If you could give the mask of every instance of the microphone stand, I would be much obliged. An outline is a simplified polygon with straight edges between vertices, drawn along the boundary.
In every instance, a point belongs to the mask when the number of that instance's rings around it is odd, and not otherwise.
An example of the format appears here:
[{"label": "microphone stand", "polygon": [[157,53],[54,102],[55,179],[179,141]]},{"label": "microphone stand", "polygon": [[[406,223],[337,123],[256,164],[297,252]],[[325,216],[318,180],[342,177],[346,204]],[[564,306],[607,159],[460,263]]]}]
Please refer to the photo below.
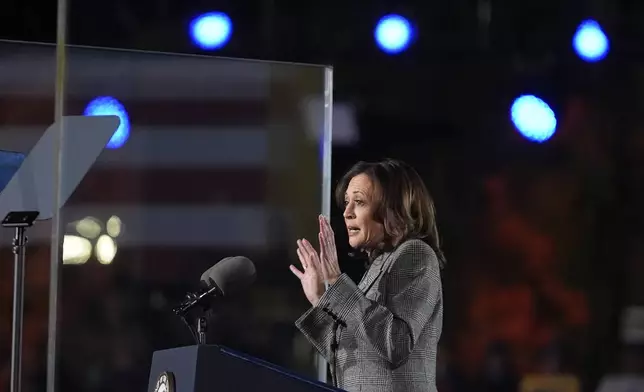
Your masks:
[{"label": "microphone stand", "polygon": [[203,316],[197,318],[197,327],[198,339],[197,343],[200,345],[205,345],[206,343],[207,322],[207,318]]},{"label": "microphone stand", "polygon": [[190,330],[197,344],[201,345],[205,345],[207,341],[206,337],[207,333],[207,317],[203,315],[196,317],[194,330],[187,317],[192,309],[199,308],[203,311],[207,310],[208,306],[208,301],[211,296],[216,296],[221,295],[221,291],[214,283],[212,285],[195,293],[188,293],[182,303],[173,309],[173,312],[181,318]]},{"label": "microphone stand", "polygon": [[24,275],[26,255],[26,246],[27,242],[26,229],[32,226],[39,213],[36,211],[26,211],[24,212],[9,212],[2,222],[2,226],[6,228],[14,228],[14,236],[12,244],[12,252],[14,255],[14,275],[13,298],[12,338],[11,359],[11,369],[10,392],[20,392],[21,388],[21,365],[22,343],[23,314],[24,302]]}]

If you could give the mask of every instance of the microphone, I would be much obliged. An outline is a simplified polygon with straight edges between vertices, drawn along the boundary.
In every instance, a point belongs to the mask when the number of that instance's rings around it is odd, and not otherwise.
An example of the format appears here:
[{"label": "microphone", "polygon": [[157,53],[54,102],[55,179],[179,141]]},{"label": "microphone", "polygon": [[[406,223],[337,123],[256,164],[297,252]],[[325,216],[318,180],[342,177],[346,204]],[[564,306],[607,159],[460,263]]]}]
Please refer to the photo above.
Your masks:
[{"label": "microphone", "polygon": [[183,302],[178,306],[173,309],[173,313],[183,317],[192,309],[199,307],[203,310],[209,309],[212,302],[235,295],[249,287],[256,280],[256,270],[252,261],[245,257],[240,256],[224,258],[202,274],[200,282],[201,287],[198,291],[187,294]]}]

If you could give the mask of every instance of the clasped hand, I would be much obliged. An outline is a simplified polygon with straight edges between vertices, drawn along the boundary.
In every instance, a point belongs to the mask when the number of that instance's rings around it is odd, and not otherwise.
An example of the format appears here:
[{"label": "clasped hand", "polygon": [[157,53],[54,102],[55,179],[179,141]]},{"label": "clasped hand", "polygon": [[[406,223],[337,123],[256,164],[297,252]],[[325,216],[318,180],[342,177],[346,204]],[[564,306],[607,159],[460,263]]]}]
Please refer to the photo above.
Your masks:
[{"label": "clasped hand", "polygon": [[316,306],[324,292],[324,283],[325,281],[330,285],[334,284],[341,274],[339,266],[333,230],[325,217],[321,216],[319,218],[320,231],[318,236],[320,249],[319,255],[308,240],[304,239],[297,240],[297,254],[303,270],[301,271],[291,264],[290,268],[293,273],[300,281],[306,297],[313,306]]}]

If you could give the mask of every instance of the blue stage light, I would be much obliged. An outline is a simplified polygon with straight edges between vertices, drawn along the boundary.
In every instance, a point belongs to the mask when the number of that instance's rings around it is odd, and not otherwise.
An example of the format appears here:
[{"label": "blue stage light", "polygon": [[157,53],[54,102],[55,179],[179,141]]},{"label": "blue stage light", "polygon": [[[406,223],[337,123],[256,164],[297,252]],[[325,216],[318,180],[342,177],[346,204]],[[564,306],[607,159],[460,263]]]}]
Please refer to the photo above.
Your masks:
[{"label": "blue stage light", "polygon": [[414,34],[414,30],[410,22],[405,18],[399,15],[391,14],[393,15],[387,15],[380,19],[375,29],[374,36],[379,47],[385,52],[389,54],[396,54],[406,50],[409,45]]},{"label": "blue stage light", "polygon": [[524,95],[515,99],[511,107],[511,118],[517,130],[528,140],[540,143],[545,142],[553,136],[556,130],[557,121],[554,112],[547,103],[533,95]]},{"label": "blue stage light", "polygon": [[224,12],[209,12],[201,15],[193,19],[190,25],[190,33],[193,43],[204,50],[214,50],[222,48],[228,43],[232,35],[233,26],[230,18]]},{"label": "blue stage light", "polygon": [[86,107],[84,113],[85,116],[116,115],[120,120],[120,124],[105,148],[112,149],[117,149],[124,145],[129,138],[130,128],[129,116],[123,105],[115,98],[107,96],[103,96],[93,99]]},{"label": "blue stage light", "polygon": [[573,47],[579,57],[588,62],[595,62],[604,59],[608,53],[610,44],[608,39],[601,27],[595,20],[585,20],[580,24],[575,33],[573,39]]}]

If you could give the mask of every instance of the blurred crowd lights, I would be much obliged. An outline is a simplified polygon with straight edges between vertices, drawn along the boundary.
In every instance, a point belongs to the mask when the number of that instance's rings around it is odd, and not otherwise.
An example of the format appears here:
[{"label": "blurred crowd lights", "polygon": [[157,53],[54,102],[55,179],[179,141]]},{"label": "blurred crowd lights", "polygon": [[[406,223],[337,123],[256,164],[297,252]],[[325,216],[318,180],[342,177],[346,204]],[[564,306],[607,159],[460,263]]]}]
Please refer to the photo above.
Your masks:
[{"label": "blurred crowd lights", "polygon": [[112,216],[103,224],[99,219],[92,217],[86,217],[78,221],[71,224],[74,234],[65,234],[63,242],[63,264],[72,265],[79,265],[87,263],[93,254],[98,262],[105,265],[111,264],[116,256],[118,248],[116,239],[122,232],[123,228],[123,224],[121,220],[118,216]]}]

